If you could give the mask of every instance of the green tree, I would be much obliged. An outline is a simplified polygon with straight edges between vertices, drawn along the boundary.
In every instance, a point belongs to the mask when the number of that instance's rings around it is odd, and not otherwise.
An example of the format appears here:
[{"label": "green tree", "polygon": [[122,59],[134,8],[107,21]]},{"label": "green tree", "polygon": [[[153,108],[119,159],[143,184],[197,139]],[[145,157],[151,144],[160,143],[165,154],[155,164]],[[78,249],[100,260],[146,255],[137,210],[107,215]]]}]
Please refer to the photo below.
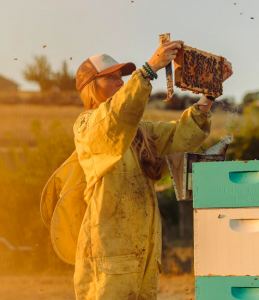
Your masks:
[{"label": "green tree", "polygon": [[255,101],[259,100],[259,92],[254,92],[256,93],[247,93],[244,97],[242,103],[243,101],[244,106],[246,106],[250,104]]},{"label": "green tree", "polygon": [[259,146],[259,110],[258,101],[253,101],[249,106],[245,107],[244,112],[244,118],[245,120],[242,129],[234,132],[234,142],[230,146],[228,152],[228,159],[232,160],[235,159],[248,160],[259,159],[259,150],[258,152]]},{"label": "green tree", "polygon": [[55,84],[61,91],[71,90],[75,90],[76,83],[75,78],[72,73],[70,73],[68,69],[68,65],[66,61],[63,61],[61,71],[58,72],[54,74],[54,78]]},{"label": "green tree", "polygon": [[41,91],[45,91],[49,90],[53,86],[52,73],[51,66],[47,59],[47,57],[43,55],[39,56],[35,55],[33,58],[33,63],[29,64],[28,63],[22,73],[25,79],[29,81],[34,82],[39,85]]}]

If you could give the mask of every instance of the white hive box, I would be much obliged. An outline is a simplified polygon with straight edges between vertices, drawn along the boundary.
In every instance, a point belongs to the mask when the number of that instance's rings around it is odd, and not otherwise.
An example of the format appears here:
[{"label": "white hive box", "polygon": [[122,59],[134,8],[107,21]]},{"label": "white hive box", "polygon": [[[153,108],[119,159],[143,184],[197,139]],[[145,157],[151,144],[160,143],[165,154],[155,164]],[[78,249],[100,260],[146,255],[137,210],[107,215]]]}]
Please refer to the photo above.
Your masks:
[{"label": "white hive box", "polygon": [[194,209],[194,256],[195,276],[259,276],[259,260],[258,256],[259,250],[259,207],[247,208]]}]

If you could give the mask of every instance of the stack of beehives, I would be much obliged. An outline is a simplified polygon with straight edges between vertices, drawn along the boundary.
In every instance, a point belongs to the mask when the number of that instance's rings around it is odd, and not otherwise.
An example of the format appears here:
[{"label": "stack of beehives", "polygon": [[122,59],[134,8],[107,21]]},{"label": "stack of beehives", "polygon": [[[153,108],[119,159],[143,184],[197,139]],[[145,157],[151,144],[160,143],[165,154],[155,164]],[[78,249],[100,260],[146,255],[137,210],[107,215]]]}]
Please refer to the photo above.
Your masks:
[{"label": "stack of beehives", "polygon": [[196,300],[230,300],[237,299],[254,300],[259,299],[259,261],[258,257],[259,245],[259,161],[234,161],[232,162],[219,162],[197,163],[193,163],[193,195],[194,217],[194,264],[196,288]]}]

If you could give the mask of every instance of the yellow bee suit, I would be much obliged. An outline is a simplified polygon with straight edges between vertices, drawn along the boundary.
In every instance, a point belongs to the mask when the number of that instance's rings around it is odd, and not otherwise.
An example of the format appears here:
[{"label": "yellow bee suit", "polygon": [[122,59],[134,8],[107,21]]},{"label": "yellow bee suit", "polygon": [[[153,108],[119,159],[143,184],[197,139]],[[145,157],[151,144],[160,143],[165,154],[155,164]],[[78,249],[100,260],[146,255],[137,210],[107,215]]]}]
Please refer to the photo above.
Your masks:
[{"label": "yellow bee suit", "polygon": [[153,181],[144,174],[136,155],[131,145],[138,129],[139,121],[143,123],[147,130],[158,135],[156,142],[160,156],[163,160],[163,176],[167,175],[168,171],[165,160],[165,155],[173,152],[190,151],[195,151],[209,134],[210,126],[210,114],[203,114],[196,105],[184,111],[179,121],[153,123],[141,121],[142,116],[150,95],[152,87],[150,83],[143,78],[140,70],[136,70],[128,81],[114,96],[103,103],[96,110],[83,112],[74,125],[75,143],[79,161],[85,173],[87,185],[84,195],[87,207],[80,230],[77,245],[74,281],[76,300],[125,300],[156,299],[158,275],[161,271],[161,220]]}]

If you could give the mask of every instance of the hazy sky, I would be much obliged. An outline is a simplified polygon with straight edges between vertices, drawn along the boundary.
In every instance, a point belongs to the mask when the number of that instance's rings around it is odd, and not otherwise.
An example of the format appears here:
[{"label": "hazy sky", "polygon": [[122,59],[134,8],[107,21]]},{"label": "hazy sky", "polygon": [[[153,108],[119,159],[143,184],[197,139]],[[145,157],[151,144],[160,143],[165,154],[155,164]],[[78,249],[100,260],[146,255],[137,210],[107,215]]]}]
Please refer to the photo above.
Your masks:
[{"label": "hazy sky", "polygon": [[[25,81],[22,76],[21,71],[27,63],[32,62],[32,55],[46,54],[55,72],[59,69],[63,60],[67,60],[70,70],[75,73],[79,65],[90,56],[101,53],[105,53],[110,55],[120,62],[132,61],[139,67],[150,58],[159,45],[158,34],[170,32],[172,40],[181,39],[189,46],[196,47],[202,50],[226,57],[233,65],[234,75],[224,83],[224,95],[233,95],[239,103],[246,92],[259,90],[259,0],[237,0],[234,6],[235,1],[227,0],[134,0],[133,4],[131,0],[69,0],[0,0],[1,7],[0,12],[0,35],[1,41],[0,54],[0,74],[16,81],[20,84],[22,90],[36,90],[36,86]],[[158,72],[159,78],[153,84],[153,91],[166,90],[165,70]],[[42,45],[48,45],[43,49]],[[17,62],[13,58],[18,58]],[[182,93],[180,89],[175,89]],[[69,60],[72,55],[73,59]]]}]

